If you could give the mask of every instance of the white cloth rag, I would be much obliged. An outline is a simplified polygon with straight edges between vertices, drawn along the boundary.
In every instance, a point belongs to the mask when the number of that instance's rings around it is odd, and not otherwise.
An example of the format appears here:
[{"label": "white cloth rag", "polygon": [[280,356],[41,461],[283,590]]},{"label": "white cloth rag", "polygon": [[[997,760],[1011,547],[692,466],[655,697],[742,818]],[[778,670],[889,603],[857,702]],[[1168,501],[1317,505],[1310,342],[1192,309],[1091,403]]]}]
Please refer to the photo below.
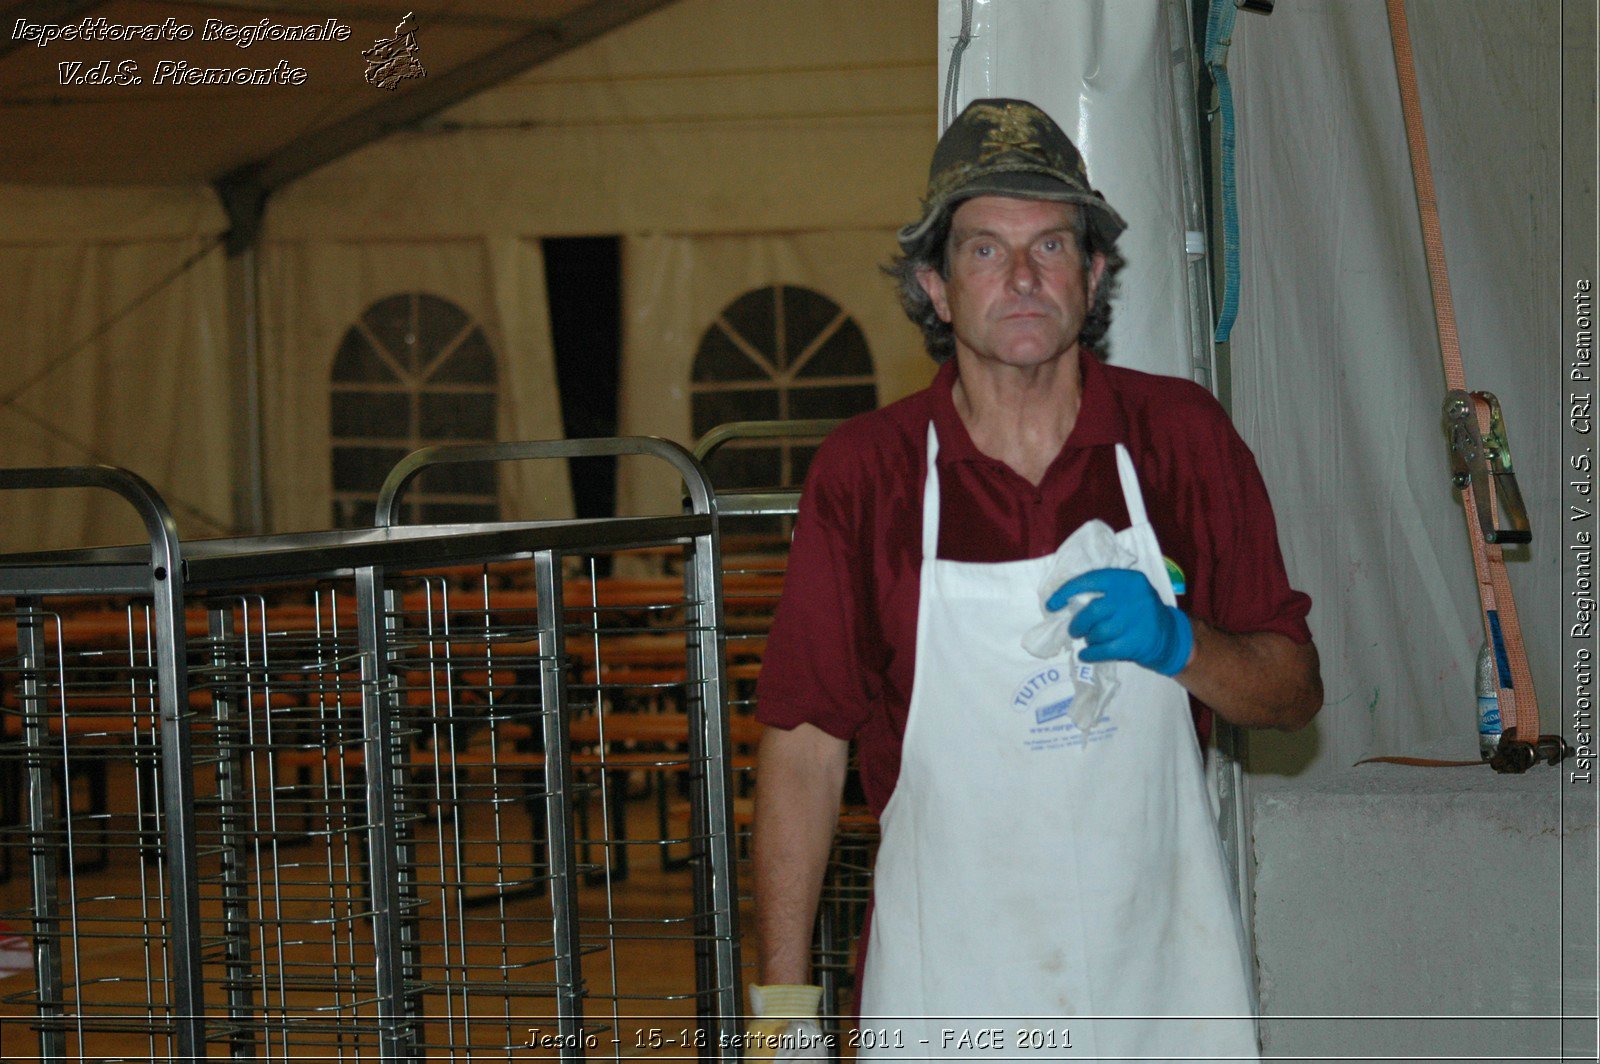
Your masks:
[{"label": "white cloth rag", "polygon": [[1067,629],[1078,611],[1095,597],[1091,592],[1075,596],[1060,611],[1049,611],[1047,602],[1062,585],[1085,572],[1105,568],[1134,568],[1138,558],[1117,540],[1116,534],[1107,523],[1097,519],[1085,523],[1070,535],[1056,551],[1046,575],[1037,588],[1042,619],[1024,634],[1021,645],[1032,655],[1045,660],[1066,654],[1069,673],[1074,681],[1074,698],[1068,713],[1076,726],[1087,734],[1099,716],[1103,705],[1118,687],[1116,662],[1082,663],[1077,658],[1086,641],[1072,638]]}]

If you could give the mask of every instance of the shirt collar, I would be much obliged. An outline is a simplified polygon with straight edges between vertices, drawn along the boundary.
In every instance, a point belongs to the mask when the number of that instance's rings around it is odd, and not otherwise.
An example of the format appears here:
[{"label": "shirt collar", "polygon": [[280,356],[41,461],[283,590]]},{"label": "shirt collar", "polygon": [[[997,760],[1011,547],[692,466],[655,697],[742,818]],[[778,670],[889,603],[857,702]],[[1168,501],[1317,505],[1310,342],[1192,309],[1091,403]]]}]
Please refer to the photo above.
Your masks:
[{"label": "shirt collar", "polygon": [[1107,369],[1099,356],[1085,348],[1081,348],[1079,357],[1082,393],[1078,417],[1066,442],[1065,447],[1083,447],[1114,444],[1126,440],[1126,423],[1124,411],[1113,389]]},{"label": "shirt collar", "polygon": [[979,452],[954,405],[953,388],[958,378],[956,357],[952,356],[939,367],[932,385],[933,409],[932,418],[939,441],[939,460],[941,464],[961,462],[991,462],[995,461]]},{"label": "shirt collar", "polygon": [[[1113,391],[1104,366],[1096,355],[1080,349],[1080,372],[1082,380],[1082,395],[1078,417],[1063,449],[1115,444],[1125,439],[1125,415]],[[939,367],[933,382],[933,423],[940,439],[940,462],[995,462],[978,450],[954,405],[953,388],[957,379],[957,362],[953,356]]]}]

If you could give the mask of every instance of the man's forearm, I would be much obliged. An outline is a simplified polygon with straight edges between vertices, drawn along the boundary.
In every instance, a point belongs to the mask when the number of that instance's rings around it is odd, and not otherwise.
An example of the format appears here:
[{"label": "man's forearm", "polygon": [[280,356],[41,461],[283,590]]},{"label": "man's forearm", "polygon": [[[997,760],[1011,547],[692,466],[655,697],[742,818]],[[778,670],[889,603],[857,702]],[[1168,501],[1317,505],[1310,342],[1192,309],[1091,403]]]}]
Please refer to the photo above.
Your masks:
[{"label": "man's forearm", "polygon": [[810,944],[821,885],[834,835],[848,758],[848,744],[806,724],[791,730],[767,728],[759,749],[754,826],[754,852],[756,923],[760,946],[759,981],[764,984],[802,984],[810,982]]},{"label": "man's forearm", "polygon": [[1230,722],[1243,727],[1272,727],[1293,731],[1306,725],[1321,707],[1323,696],[1319,659],[1314,644],[1299,644],[1278,633],[1260,632],[1240,634],[1226,632],[1194,619],[1194,649],[1188,665],[1175,677],[1188,691]]}]

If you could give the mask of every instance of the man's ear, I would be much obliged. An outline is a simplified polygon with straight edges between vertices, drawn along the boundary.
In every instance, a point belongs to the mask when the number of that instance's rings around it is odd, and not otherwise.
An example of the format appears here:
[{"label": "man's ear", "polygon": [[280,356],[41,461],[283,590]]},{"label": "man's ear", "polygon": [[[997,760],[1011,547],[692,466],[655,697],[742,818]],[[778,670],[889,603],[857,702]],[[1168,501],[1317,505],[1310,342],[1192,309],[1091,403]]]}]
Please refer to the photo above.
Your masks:
[{"label": "man's ear", "polygon": [[951,321],[946,291],[946,281],[935,268],[923,267],[916,272],[917,280],[929,298],[939,319],[947,324]]},{"label": "man's ear", "polygon": [[1092,258],[1090,274],[1087,280],[1087,304],[1092,306],[1100,284],[1106,269],[1106,255],[1102,252],[1096,252]]}]

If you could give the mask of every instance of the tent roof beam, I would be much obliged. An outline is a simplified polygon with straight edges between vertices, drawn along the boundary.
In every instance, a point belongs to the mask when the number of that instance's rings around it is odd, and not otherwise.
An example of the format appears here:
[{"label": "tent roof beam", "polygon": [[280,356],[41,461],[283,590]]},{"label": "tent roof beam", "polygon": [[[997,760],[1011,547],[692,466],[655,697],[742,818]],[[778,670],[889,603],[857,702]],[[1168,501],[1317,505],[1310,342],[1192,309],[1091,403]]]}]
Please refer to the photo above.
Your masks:
[{"label": "tent roof beam", "polygon": [[[562,54],[669,3],[674,0],[593,0],[569,14],[541,25],[505,45],[437,77],[429,76],[384,102],[291,142],[268,156],[236,168],[216,181],[215,187],[233,226],[228,238],[230,254],[254,241],[267,198],[276,190],[326,164],[449,107],[474,94]],[[37,0],[36,7],[51,7],[49,0]]]}]

